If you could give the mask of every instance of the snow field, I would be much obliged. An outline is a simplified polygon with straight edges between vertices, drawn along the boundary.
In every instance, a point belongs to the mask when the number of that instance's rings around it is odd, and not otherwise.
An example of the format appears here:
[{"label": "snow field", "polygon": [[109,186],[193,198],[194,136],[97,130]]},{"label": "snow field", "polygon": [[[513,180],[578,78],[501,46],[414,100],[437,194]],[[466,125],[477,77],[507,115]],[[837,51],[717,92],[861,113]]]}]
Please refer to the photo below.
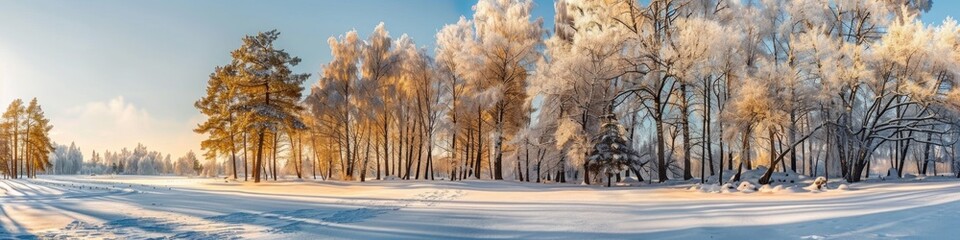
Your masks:
[{"label": "snow field", "polygon": [[949,239],[960,217],[960,182],[945,178],[927,178],[921,181],[877,181],[848,185],[831,181],[822,192],[803,189],[809,182],[752,187],[753,192],[740,190],[738,185],[692,184],[648,185],[637,182],[635,186],[609,188],[568,184],[544,184],[480,181],[372,181],[367,183],[294,181],[269,182],[257,184],[211,179],[134,176],[42,176],[39,180],[0,180],[0,239],[23,238],[63,239],[146,239],[150,238],[207,239],[281,238],[286,239],[367,239],[376,238],[407,239],[468,238],[578,239],[591,238],[628,239],[644,238],[667,239],[905,239]]}]

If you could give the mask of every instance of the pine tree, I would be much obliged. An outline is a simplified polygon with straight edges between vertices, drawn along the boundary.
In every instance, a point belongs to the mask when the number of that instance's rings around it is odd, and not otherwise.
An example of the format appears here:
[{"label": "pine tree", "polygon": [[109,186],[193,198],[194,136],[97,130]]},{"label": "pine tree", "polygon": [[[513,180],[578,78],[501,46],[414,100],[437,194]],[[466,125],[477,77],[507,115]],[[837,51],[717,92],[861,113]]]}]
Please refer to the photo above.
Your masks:
[{"label": "pine tree", "polygon": [[632,149],[627,140],[623,135],[623,129],[613,113],[608,111],[608,113],[600,117],[602,122],[600,134],[593,139],[594,147],[589,154],[587,166],[587,171],[591,171],[603,176],[607,176],[607,187],[611,187],[611,177],[615,174],[625,171],[632,164],[639,161],[639,155]]},{"label": "pine tree", "polygon": [[208,139],[201,142],[201,148],[206,151],[203,156],[208,159],[215,159],[219,154],[229,154],[231,159],[232,166],[232,178],[237,179],[237,172],[236,143],[235,138],[238,133],[235,122],[236,114],[230,108],[235,105],[237,98],[237,87],[230,82],[237,74],[234,65],[227,65],[222,67],[217,67],[208,80],[207,95],[198,100],[194,105],[202,113],[208,117],[207,121],[198,125],[194,131],[201,134],[208,134]]},{"label": "pine tree", "polygon": [[12,178],[19,178],[21,170],[21,156],[19,153],[23,149],[19,147],[22,132],[21,131],[21,125],[22,118],[25,114],[25,109],[23,105],[23,101],[20,99],[15,99],[8,107],[6,112],[3,115],[3,120],[7,130],[5,134],[12,149],[10,161],[8,161],[10,165],[8,175]]},{"label": "pine tree", "polygon": [[28,177],[35,178],[38,171],[46,171],[47,167],[53,166],[49,160],[49,154],[55,149],[49,137],[49,133],[53,126],[49,124],[49,120],[44,116],[44,113],[36,98],[33,98],[26,109],[26,119],[24,122],[26,126],[25,151],[24,159]]},{"label": "pine tree", "polygon": [[280,34],[276,29],[266,32],[261,32],[254,36],[247,36],[243,38],[243,45],[232,52],[233,61],[231,65],[235,66],[237,72],[235,77],[228,84],[237,87],[238,99],[236,105],[229,109],[238,113],[241,129],[256,131],[256,154],[253,166],[254,182],[260,182],[261,174],[265,134],[278,134],[285,129],[296,128],[304,128],[305,126],[296,114],[302,107],[297,104],[300,100],[303,89],[301,85],[311,74],[294,74],[290,69],[300,63],[300,58],[291,56],[282,49],[276,49],[273,44]]}]

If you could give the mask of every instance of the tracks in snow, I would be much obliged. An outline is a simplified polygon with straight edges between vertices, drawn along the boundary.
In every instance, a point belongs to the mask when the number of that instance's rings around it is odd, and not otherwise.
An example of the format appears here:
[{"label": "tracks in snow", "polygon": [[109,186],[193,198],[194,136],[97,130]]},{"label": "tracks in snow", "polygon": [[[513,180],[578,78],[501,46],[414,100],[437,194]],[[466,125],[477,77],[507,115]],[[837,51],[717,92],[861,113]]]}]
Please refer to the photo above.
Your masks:
[{"label": "tracks in snow", "polygon": [[238,212],[202,218],[170,214],[170,216],[128,218],[113,220],[99,225],[77,220],[58,230],[42,232],[37,236],[46,239],[74,239],[79,238],[130,239],[236,239],[244,233],[257,233],[269,235],[280,234],[291,234],[310,231],[323,231],[327,227],[352,228],[354,224],[367,221],[408,208],[430,208],[447,201],[458,199],[466,193],[461,190],[437,189],[420,193],[411,198],[392,200],[343,200],[336,202],[337,206],[357,206],[350,208],[313,208],[253,213],[249,212]]}]

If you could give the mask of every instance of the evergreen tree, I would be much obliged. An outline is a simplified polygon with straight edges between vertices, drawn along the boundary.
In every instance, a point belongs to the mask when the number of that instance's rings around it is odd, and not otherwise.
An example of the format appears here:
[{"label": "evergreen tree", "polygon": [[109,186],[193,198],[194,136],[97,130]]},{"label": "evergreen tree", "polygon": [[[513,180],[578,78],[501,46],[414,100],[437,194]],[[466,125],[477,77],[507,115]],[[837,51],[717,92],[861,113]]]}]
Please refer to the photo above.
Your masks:
[{"label": "evergreen tree", "polygon": [[236,105],[229,109],[239,115],[238,123],[242,129],[256,131],[256,154],[253,166],[253,175],[255,183],[261,180],[261,168],[263,164],[263,147],[266,134],[279,134],[283,129],[300,128],[306,127],[295,113],[303,109],[298,103],[301,97],[303,88],[302,84],[311,74],[294,74],[290,69],[300,63],[300,58],[291,56],[282,49],[276,49],[273,44],[280,34],[276,29],[266,32],[261,32],[254,36],[247,36],[243,38],[243,45],[232,52],[233,62],[231,63],[236,69],[236,76],[227,83],[237,87],[238,99]]},{"label": "evergreen tree", "polygon": [[236,102],[237,86],[229,84],[230,78],[234,77],[238,74],[232,64],[221,67],[217,67],[208,80],[207,95],[196,101],[194,105],[203,114],[208,116],[207,121],[198,125],[194,131],[200,134],[207,134],[208,138],[201,142],[201,148],[206,151],[203,156],[208,159],[215,159],[220,154],[229,154],[232,162],[233,178],[237,179],[236,158],[236,143],[235,138],[238,132],[234,123],[236,115],[230,109]]},{"label": "evergreen tree", "polygon": [[7,110],[3,115],[3,120],[5,128],[4,134],[7,139],[11,150],[10,157],[8,162],[10,166],[7,174],[12,178],[19,178],[21,170],[20,152],[22,148],[20,148],[21,130],[21,120],[25,112],[22,99],[16,99],[8,106]]},{"label": "evergreen tree", "polygon": [[627,140],[623,135],[623,128],[617,120],[615,114],[608,112],[609,113],[600,117],[602,122],[600,133],[597,137],[593,139],[594,146],[588,158],[588,170],[607,177],[607,187],[611,187],[611,177],[615,174],[625,171],[632,164],[639,161],[639,155],[632,149]]},{"label": "evergreen tree", "polygon": [[37,171],[44,171],[52,165],[49,160],[49,156],[54,149],[48,134],[52,128],[36,98],[34,98],[25,107],[22,100],[17,99],[12,102],[3,116],[0,131],[3,145],[2,149],[3,172],[13,178],[18,178],[23,176],[36,177]]}]

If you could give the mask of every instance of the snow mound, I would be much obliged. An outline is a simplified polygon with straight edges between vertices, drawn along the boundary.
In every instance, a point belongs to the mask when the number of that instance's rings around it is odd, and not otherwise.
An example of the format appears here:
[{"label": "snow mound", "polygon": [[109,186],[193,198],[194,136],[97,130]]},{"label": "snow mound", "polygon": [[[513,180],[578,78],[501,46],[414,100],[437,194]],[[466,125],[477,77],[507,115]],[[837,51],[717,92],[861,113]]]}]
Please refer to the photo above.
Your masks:
[{"label": "snow mound", "polygon": [[724,183],[726,184],[722,185],[720,189],[721,193],[730,193],[737,192],[737,191],[733,186],[731,183]]},{"label": "snow mound", "polygon": [[758,190],[757,189],[754,184],[751,183],[746,181],[742,181],[737,188],[738,191],[746,193],[756,192]]},{"label": "snow mound", "polygon": [[705,193],[721,193],[723,188],[719,185],[715,184],[707,184],[705,185],[697,184],[693,186],[688,190],[695,191]]},{"label": "snow mound", "polygon": [[[740,192],[736,187],[735,189],[731,183],[726,183],[722,185],[714,184],[696,184],[687,189],[692,192],[711,193],[731,193]],[[750,185],[752,190],[752,185]],[[746,191],[749,192],[751,191]]]},{"label": "snow mound", "polygon": [[773,193],[775,189],[768,184],[764,184],[760,188],[759,187],[757,191],[761,193]]},{"label": "snow mound", "polygon": [[899,170],[898,170],[894,168],[889,168],[891,169],[888,169],[887,177],[900,177]]},{"label": "snow mound", "polygon": [[785,187],[784,185],[778,185],[774,186],[766,185],[762,185],[758,191],[758,192],[765,193],[796,193],[797,191],[793,186],[789,186]]},{"label": "snow mound", "polygon": [[849,190],[849,186],[846,184],[841,184],[841,186],[840,184],[836,190],[845,191]]},{"label": "snow mound", "polygon": [[738,192],[751,193],[755,192],[764,193],[796,193],[800,192],[795,186],[775,185],[763,185],[758,188],[752,183],[744,181],[742,182],[735,188],[729,182],[723,185],[713,184],[696,184],[688,188],[687,190],[692,192],[709,193],[733,193]]},{"label": "snow mound", "polygon": [[825,187],[827,182],[826,178],[822,177],[817,177],[811,184],[804,188],[806,190],[813,192],[818,192],[823,191]]},{"label": "snow mound", "polygon": [[622,183],[640,183],[640,181],[635,177],[625,177],[627,178],[623,178]]},{"label": "snow mound", "polygon": [[[782,184],[799,183],[801,178],[799,174],[791,170],[788,170],[784,172],[774,172],[771,174],[770,181],[771,184]],[[751,170],[745,170],[741,175],[741,181],[748,181],[756,184],[768,169],[762,165]]]},{"label": "snow mound", "polygon": [[385,176],[381,179],[383,179],[383,181],[392,181],[399,180],[401,179],[395,176]]}]

